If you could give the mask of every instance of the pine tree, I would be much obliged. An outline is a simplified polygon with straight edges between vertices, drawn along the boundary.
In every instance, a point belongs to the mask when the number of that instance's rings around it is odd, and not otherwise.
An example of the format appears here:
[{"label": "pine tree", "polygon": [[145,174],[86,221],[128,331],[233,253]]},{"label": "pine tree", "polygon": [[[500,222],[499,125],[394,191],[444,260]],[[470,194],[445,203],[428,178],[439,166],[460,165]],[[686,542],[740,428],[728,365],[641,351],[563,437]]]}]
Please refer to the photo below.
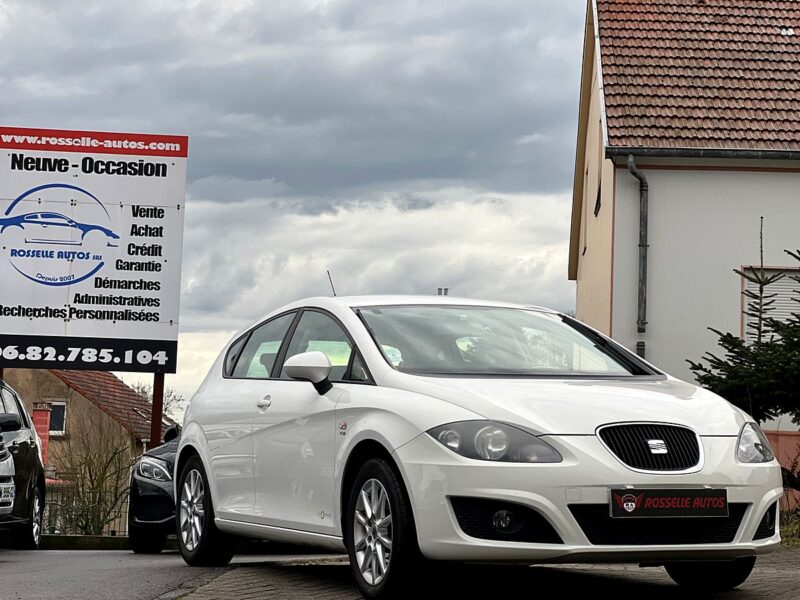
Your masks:
[{"label": "pine tree", "polygon": [[[781,351],[776,358],[780,362],[774,366],[779,379],[776,389],[782,412],[791,415],[794,422],[800,425],[800,286],[792,299],[796,306],[787,320],[780,320],[768,317],[766,323],[779,340]],[[785,250],[787,254],[800,264],[800,249],[795,251]],[[800,283],[800,275],[793,274],[786,276]]]}]

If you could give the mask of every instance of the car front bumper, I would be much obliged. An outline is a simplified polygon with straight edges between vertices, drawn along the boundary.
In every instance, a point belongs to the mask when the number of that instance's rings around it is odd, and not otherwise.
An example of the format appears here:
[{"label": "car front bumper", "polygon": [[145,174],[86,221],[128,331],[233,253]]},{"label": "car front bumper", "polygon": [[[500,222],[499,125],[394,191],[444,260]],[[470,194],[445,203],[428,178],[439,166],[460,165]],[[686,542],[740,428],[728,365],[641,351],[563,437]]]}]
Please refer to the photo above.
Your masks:
[{"label": "car front bumper", "polygon": [[13,479],[9,478],[0,477],[0,517],[11,514],[13,510],[15,497],[15,485]]},{"label": "car front bumper", "polygon": [[[421,552],[429,558],[441,560],[519,562],[653,562],[676,560],[721,559],[755,555],[774,551],[780,544],[777,522],[764,539],[753,540],[764,515],[783,494],[780,470],[776,463],[760,465],[742,465],[735,460],[737,437],[703,437],[704,467],[696,473],[672,475],[640,473],[625,467],[593,436],[547,436],[546,440],[562,454],[564,461],[556,464],[527,464],[495,463],[466,459],[447,449],[424,433],[398,449],[395,456],[409,490]],[[707,543],[653,544],[644,539],[634,543],[593,544],[569,507],[580,505],[608,506],[610,488],[661,489],[725,488],[731,509],[737,504],[743,514],[729,543]],[[557,533],[563,543],[545,543],[482,539],[467,535],[459,524],[451,501],[453,497],[499,500],[531,508],[541,514]],[[609,518],[607,526],[613,528],[618,520]],[[701,517],[702,522],[713,517]]]},{"label": "car front bumper", "polygon": [[15,497],[15,486],[13,478],[15,472],[13,458],[8,454],[6,459],[0,461],[0,516],[5,516],[11,514],[13,510]]},{"label": "car front bumper", "polygon": [[156,481],[142,477],[135,473],[131,480],[129,512],[129,521],[132,526],[152,528],[169,533],[175,533],[175,506],[173,496],[173,481]]}]

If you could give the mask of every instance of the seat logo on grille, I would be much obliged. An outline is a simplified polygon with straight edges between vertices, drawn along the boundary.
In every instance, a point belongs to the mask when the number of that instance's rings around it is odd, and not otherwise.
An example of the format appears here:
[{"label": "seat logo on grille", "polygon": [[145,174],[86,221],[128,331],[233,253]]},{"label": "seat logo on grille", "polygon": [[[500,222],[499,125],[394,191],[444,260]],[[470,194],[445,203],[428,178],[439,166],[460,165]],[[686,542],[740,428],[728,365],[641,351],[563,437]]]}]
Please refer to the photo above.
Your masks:
[{"label": "seat logo on grille", "polygon": [[666,444],[663,440],[659,439],[646,440],[648,445],[651,453],[655,455],[662,454],[668,454],[668,449]]}]

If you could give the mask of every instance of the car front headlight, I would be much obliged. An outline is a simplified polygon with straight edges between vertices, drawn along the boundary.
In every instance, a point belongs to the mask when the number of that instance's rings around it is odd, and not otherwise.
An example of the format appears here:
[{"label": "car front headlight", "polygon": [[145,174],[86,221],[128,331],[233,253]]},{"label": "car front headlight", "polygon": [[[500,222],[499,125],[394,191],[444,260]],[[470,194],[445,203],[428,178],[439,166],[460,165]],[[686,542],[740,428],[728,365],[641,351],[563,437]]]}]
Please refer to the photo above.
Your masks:
[{"label": "car front headlight", "polygon": [[751,464],[756,463],[765,463],[774,460],[774,454],[766,437],[756,423],[749,422],[745,424],[739,436],[737,450],[737,458],[739,462]]},{"label": "car front headlight", "polygon": [[426,433],[449,449],[464,457],[497,462],[532,463],[557,463],[562,461],[561,455],[550,445],[533,435],[510,425],[489,421],[463,421],[436,427]]},{"label": "car front headlight", "polygon": [[138,464],[137,471],[140,476],[157,481],[168,481],[172,480],[172,475],[171,475],[168,463],[159,459],[151,457],[143,457]]}]

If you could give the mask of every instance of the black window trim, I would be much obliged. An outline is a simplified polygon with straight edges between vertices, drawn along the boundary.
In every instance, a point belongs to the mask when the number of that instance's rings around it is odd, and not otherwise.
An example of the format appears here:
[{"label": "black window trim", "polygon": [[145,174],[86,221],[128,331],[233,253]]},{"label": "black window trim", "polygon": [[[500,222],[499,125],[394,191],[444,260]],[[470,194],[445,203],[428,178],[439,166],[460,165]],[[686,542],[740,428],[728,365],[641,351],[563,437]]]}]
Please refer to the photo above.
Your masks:
[{"label": "black window trim", "polygon": [[[223,379],[262,381],[295,381],[299,383],[307,383],[302,381],[280,377],[291,340],[304,313],[309,312],[317,312],[329,317],[341,328],[351,345],[352,349],[344,375],[344,379],[330,381],[333,383],[363,385],[377,385],[363,356],[348,329],[337,316],[325,309],[317,307],[301,307],[285,311],[262,322],[253,327],[229,345],[229,350],[238,341],[247,338],[242,347],[242,352],[253,332],[260,327],[274,320],[294,312],[295,316],[284,337],[273,365],[272,373],[277,373],[278,377],[237,377],[225,375],[225,364],[227,360],[228,352],[222,363]],[[356,354],[360,356],[368,377],[368,381],[355,381],[346,379],[351,376],[352,365]],[[235,369],[241,357],[241,350],[231,371]]]}]

